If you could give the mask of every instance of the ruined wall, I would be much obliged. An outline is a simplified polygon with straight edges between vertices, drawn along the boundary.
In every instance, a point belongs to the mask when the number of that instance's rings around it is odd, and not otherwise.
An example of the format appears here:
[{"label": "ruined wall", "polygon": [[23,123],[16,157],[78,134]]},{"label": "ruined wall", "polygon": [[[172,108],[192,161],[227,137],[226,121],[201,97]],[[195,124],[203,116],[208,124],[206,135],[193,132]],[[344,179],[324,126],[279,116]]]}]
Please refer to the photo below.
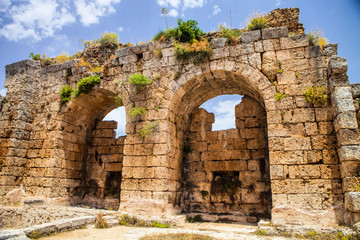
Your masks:
[{"label": "ruined wall", "polygon": [[221,131],[211,131],[214,116],[203,109],[196,109],[191,116],[190,132],[186,136],[185,148],[187,151],[182,162],[184,187],[183,202],[184,210],[188,212],[197,212],[223,214],[231,214],[241,216],[249,216],[258,217],[269,218],[271,209],[270,177],[266,133],[266,115],[262,106],[254,99],[244,96],[240,104],[236,106],[235,116],[237,128]]},{"label": "ruined wall", "polygon": [[[27,195],[50,197],[62,202],[81,203],[88,183],[89,171],[87,167],[91,158],[93,133],[96,126],[109,112],[117,107],[114,96],[121,96],[128,116],[122,161],[120,209],[130,212],[154,214],[166,214],[179,212],[178,201],[181,192],[181,168],[187,135],[190,129],[191,115],[203,102],[220,95],[229,94],[245,95],[254,99],[265,109],[266,115],[272,204],[271,217],[274,224],[332,225],[344,222],[349,225],[360,221],[356,189],[360,182],[357,170],[360,165],[359,134],[356,113],[346,72],[347,68],[346,60],[337,56],[337,44],[329,44],[323,47],[310,46],[308,36],[304,34],[289,37],[289,31],[285,26],[242,33],[239,43],[230,43],[224,38],[210,38],[213,54],[202,63],[195,64],[187,60],[177,60],[172,42],[151,42],[137,46],[118,49],[108,60],[101,74],[101,82],[88,94],[83,94],[69,103],[59,106],[59,92],[62,86],[68,84],[75,88],[81,78],[92,74],[87,66],[79,65],[79,60],[74,60],[61,64],[43,67],[37,61],[26,60],[6,66],[6,80],[5,85],[8,89],[0,114],[0,171],[0,195],[4,196],[11,190],[23,185]],[[327,105],[311,105],[304,100],[303,92],[310,86],[324,86],[328,95]],[[136,73],[142,73],[153,80],[152,84],[137,92],[128,77]],[[147,138],[140,137],[138,132],[149,123],[157,125]],[[145,115],[132,118],[129,114],[134,107],[145,107],[147,111]],[[276,92],[287,96],[279,101],[275,99]]]},{"label": "ruined wall", "polygon": [[85,202],[96,207],[107,207],[111,204],[115,209],[114,205],[118,207],[120,198],[121,174],[122,170],[123,152],[125,136],[121,136],[117,138],[115,130],[118,124],[114,121],[102,121],[97,124],[96,127],[92,132],[92,137],[93,137],[91,145],[89,149],[86,170],[87,174],[86,178],[87,186],[84,190],[84,194]]}]

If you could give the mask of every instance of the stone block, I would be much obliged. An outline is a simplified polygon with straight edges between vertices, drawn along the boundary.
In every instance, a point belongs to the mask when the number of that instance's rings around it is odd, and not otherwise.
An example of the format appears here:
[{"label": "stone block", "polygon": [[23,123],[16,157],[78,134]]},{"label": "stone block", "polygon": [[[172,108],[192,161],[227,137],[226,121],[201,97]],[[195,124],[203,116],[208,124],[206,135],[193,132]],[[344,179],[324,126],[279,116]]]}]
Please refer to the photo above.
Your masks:
[{"label": "stone block", "polygon": [[349,193],[345,193],[345,206],[348,211],[355,212],[360,212],[360,192],[347,192]]},{"label": "stone block", "polygon": [[118,123],[115,121],[102,121],[100,122],[96,125],[96,129],[117,129]]},{"label": "stone block", "polygon": [[329,68],[331,72],[331,74],[341,74],[346,73],[348,66],[346,59],[341,57],[335,56],[331,58],[329,62]]},{"label": "stone block", "polygon": [[278,83],[279,84],[283,85],[292,84],[296,84],[298,82],[298,78],[297,80],[295,72],[291,71],[285,71],[282,73],[277,75]]},{"label": "stone block", "polygon": [[359,176],[360,174],[360,161],[343,161],[341,164],[341,173],[342,177],[346,177]]},{"label": "stone block", "polygon": [[296,36],[280,38],[280,41],[281,49],[287,49],[303,47],[309,46],[309,42],[308,37],[304,34],[302,35],[296,35]]},{"label": "stone block", "polygon": [[318,46],[310,46],[305,48],[305,57],[308,58],[314,58],[319,57],[321,56],[320,47]]},{"label": "stone block", "polygon": [[338,114],[334,121],[334,124],[336,132],[337,132],[342,129],[357,129],[358,126],[355,112],[345,112]]},{"label": "stone block", "polygon": [[268,40],[263,40],[263,46],[265,53],[269,51],[274,51],[282,49],[280,47],[280,43],[279,39],[266,39]]},{"label": "stone block", "polygon": [[286,165],[297,164],[305,164],[305,156],[304,151],[285,151],[281,150],[283,151],[270,151],[269,156],[270,163],[271,165],[276,164],[282,164]]},{"label": "stone block", "polygon": [[330,134],[335,133],[334,128],[333,122],[319,122],[318,125],[318,133],[321,134]]},{"label": "stone block", "polygon": [[315,113],[313,108],[308,108],[310,109],[305,108],[303,109],[293,109],[285,111],[284,118],[284,122],[294,123],[305,122],[314,122],[315,120]]},{"label": "stone block", "polygon": [[311,142],[309,137],[297,136],[293,136],[284,139],[284,150],[294,151],[297,150],[310,150],[311,148]]},{"label": "stone block", "polygon": [[227,41],[227,39],[225,38],[221,38],[217,39],[213,39],[211,40],[211,44],[213,49],[222,48],[224,47]]},{"label": "stone block", "polygon": [[357,129],[340,129],[337,134],[337,138],[338,146],[352,145],[356,145],[360,143],[359,140],[359,133]]},{"label": "stone block", "polygon": [[259,30],[253,30],[255,31],[246,32],[242,33],[241,36],[241,42],[247,43],[257,41],[261,39],[261,31]]},{"label": "stone block", "polygon": [[317,150],[314,150],[310,151],[306,151],[306,161],[308,164],[321,163],[322,159],[323,159],[322,152],[323,151]]},{"label": "stone block", "polygon": [[285,177],[284,165],[271,165],[270,168],[270,173],[271,179],[284,179]]},{"label": "stone block", "polygon": [[278,28],[272,28],[262,29],[262,39],[270,39],[284,37],[288,37],[288,29],[285,27],[280,27]]},{"label": "stone block", "polygon": [[292,179],[310,179],[319,178],[321,177],[320,166],[321,165],[293,165],[288,167],[289,171],[289,178]]},{"label": "stone block", "polygon": [[356,160],[360,161],[360,147],[356,145],[352,145],[354,146],[342,146],[338,149],[339,157],[341,162],[345,161],[349,161]]},{"label": "stone block", "polygon": [[334,44],[328,44],[324,46],[323,45],[323,49],[322,53],[324,56],[328,56],[337,55],[337,51],[338,45],[337,43],[332,43]]}]

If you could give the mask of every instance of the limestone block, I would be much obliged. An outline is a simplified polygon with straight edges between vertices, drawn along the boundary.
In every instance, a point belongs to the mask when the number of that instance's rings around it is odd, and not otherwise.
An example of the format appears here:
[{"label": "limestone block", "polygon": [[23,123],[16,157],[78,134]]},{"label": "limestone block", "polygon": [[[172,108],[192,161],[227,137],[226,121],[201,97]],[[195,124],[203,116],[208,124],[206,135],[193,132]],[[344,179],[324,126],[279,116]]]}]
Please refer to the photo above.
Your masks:
[{"label": "limestone block", "polygon": [[318,135],[318,130],[317,123],[310,122],[306,122],[308,123],[305,123],[305,131],[308,136],[314,135]]},{"label": "limestone block", "polygon": [[347,192],[349,193],[345,193],[345,205],[346,209],[352,212],[360,212],[360,192]]},{"label": "limestone block", "polygon": [[257,41],[261,39],[261,31],[259,30],[253,30],[255,31],[246,32],[242,33],[241,36],[241,42],[244,42],[245,43]]},{"label": "limestone block", "polygon": [[96,125],[97,130],[98,129],[117,129],[118,123],[115,121],[102,121],[100,122]]},{"label": "limestone block", "polygon": [[329,62],[329,68],[331,72],[331,74],[341,74],[346,73],[348,66],[347,62],[345,58],[337,57],[339,56],[335,56],[331,58]]},{"label": "limestone block", "polygon": [[210,60],[214,60],[222,58],[224,58],[228,57],[230,53],[229,54],[229,49],[228,47],[224,47],[224,48],[213,49],[213,51],[210,57]]},{"label": "limestone block", "polygon": [[276,52],[277,56],[277,59],[280,61],[284,61],[289,60],[291,59],[291,55],[289,50],[280,50]]},{"label": "limestone block", "polygon": [[323,207],[323,196],[320,194],[296,194],[294,195],[291,194],[287,195],[287,204],[293,207],[295,207],[301,209],[309,209],[314,210],[312,209],[317,209],[321,210]]},{"label": "limestone block", "polygon": [[285,71],[282,73],[277,75],[278,84],[295,84],[299,81],[298,80],[294,71]]},{"label": "limestone block", "polygon": [[294,48],[310,46],[309,45],[308,37],[304,34],[302,35],[298,35],[290,37],[286,37],[280,38],[280,41],[281,49],[287,49]]},{"label": "limestone block", "polygon": [[288,137],[284,139],[284,150],[291,150],[289,151],[298,150],[310,150],[311,148],[311,142],[309,137],[297,136],[291,136],[293,137]]},{"label": "limestone block", "polygon": [[341,173],[342,177],[348,177],[355,176],[359,176],[360,172],[360,161],[343,161],[341,164]]},{"label": "limestone block", "polygon": [[323,159],[323,163],[326,164],[337,164],[339,162],[339,158],[336,150],[334,149],[324,149],[323,151],[322,149]]},{"label": "limestone block", "polygon": [[318,133],[321,134],[331,134],[335,132],[333,131],[335,131],[333,122],[319,122],[318,125]]},{"label": "limestone block", "polygon": [[263,47],[265,52],[270,51],[280,50],[280,43],[279,39],[266,39],[268,40],[263,40]]},{"label": "limestone block", "polygon": [[296,123],[299,122],[314,122],[315,120],[315,114],[314,109],[310,108],[310,109],[305,108],[303,109],[296,109],[284,111],[285,112],[284,117],[284,122]]},{"label": "limestone block", "polygon": [[321,163],[321,162],[323,158],[323,156],[322,151],[318,150],[314,150],[310,151],[306,151],[306,161],[308,164]]},{"label": "limestone block", "polygon": [[305,57],[308,58],[314,58],[319,57],[321,56],[320,47],[318,46],[310,46],[305,48]]},{"label": "limestone block", "polygon": [[305,155],[303,151],[283,151],[283,148],[282,151],[271,151],[269,152],[269,156],[270,164],[282,164],[286,165],[291,164],[305,164]]},{"label": "limestone block", "polygon": [[328,56],[337,55],[337,51],[338,45],[337,43],[332,43],[334,44],[328,44],[324,46],[323,45],[323,49],[322,53],[324,56]]},{"label": "limestone block", "polygon": [[248,61],[250,65],[251,66],[259,70],[261,70],[261,57],[260,53],[255,53],[247,55],[248,57]]},{"label": "limestone block", "polygon": [[225,46],[227,39],[225,38],[221,38],[217,39],[213,39],[211,40],[211,44],[213,49],[219,48],[223,48]]},{"label": "limestone block", "polygon": [[359,133],[357,129],[342,129],[338,131],[337,136],[338,145],[340,146],[349,145],[355,145],[360,143],[359,140]]},{"label": "limestone block", "polygon": [[334,121],[334,124],[336,132],[337,132],[341,129],[356,129],[358,126],[355,112],[345,112],[338,114]]},{"label": "limestone block", "polygon": [[341,162],[346,161],[356,160],[360,160],[360,147],[356,145],[352,145],[354,146],[342,146],[338,149],[339,157]]},{"label": "limestone block", "polygon": [[284,165],[271,165],[270,168],[270,173],[271,179],[284,179],[285,177]]},{"label": "limestone block", "polygon": [[255,52],[261,52],[259,53],[264,52],[263,45],[261,41],[256,41],[258,42],[254,42],[254,48]]},{"label": "limestone block", "polygon": [[289,178],[302,179],[306,179],[319,178],[321,177],[320,166],[321,165],[293,165],[288,167],[289,171]]},{"label": "limestone block", "polygon": [[261,172],[243,171],[241,171],[239,175],[239,180],[241,181],[242,187],[247,186],[248,186],[257,182],[261,181],[263,176],[262,176]]},{"label": "limestone block", "polygon": [[335,117],[334,110],[331,108],[327,107],[325,108],[315,108],[316,121],[318,122],[327,121],[333,121]]},{"label": "limestone block", "polygon": [[341,180],[321,179],[311,179],[305,181],[301,179],[293,179],[277,180],[273,179],[271,187],[272,193],[278,194],[282,194],[287,193],[294,194],[305,193],[303,194],[322,193],[341,193],[342,189],[341,188]]},{"label": "limestone block", "polygon": [[122,170],[122,163],[106,163],[105,166],[105,171],[111,171],[118,172]]},{"label": "limestone block", "polygon": [[241,202],[244,203],[258,204],[262,202],[259,195],[257,194],[251,193],[247,190],[249,189],[240,189],[242,190],[241,193]]},{"label": "limestone block", "polygon": [[273,207],[275,208],[281,206],[287,205],[287,194],[272,194]]}]

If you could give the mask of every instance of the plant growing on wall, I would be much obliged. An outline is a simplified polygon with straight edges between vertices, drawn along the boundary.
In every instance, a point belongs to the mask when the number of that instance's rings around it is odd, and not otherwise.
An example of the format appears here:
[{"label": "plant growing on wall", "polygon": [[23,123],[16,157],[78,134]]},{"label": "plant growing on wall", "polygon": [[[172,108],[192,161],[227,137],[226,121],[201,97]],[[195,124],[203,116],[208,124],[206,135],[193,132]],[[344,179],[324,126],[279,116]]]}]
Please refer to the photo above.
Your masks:
[{"label": "plant growing on wall", "polygon": [[119,107],[123,105],[123,99],[120,95],[116,95],[114,98],[116,105]]},{"label": "plant growing on wall", "polygon": [[327,101],[328,97],[326,93],[326,90],[324,86],[310,86],[303,92],[305,100],[312,105],[315,104],[327,105]]},{"label": "plant growing on wall", "polygon": [[34,54],[32,51],[29,55],[29,59],[30,58],[33,60],[40,60],[41,58],[40,54]]},{"label": "plant growing on wall", "polygon": [[280,101],[284,98],[288,97],[288,95],[280,93],[277,92],[275,95],[275,97],[276,101]]},{"label": "plant growing on wall", "polygon": [[75,92],[75,97],[77,97],[81,94],[83,93],[86,94],[90,92],[94,86],[100,83],[100,76],[98,75],[94,75],[96,76],[91,76],[83,78],[77,83],[77,88]]},{"label": "plant growing on wall", "polygon": [[136,86],[136,91],[137,93],[140,89],[141,90],[145,89],[146,86],[152,83],[152,80],[146,77],[145,75],[141,74],[134,74],[129,77],[129,81],[131,84]]},{"label": "plant growing on wall", "polygon": [[239,40],[239,38],[241,35],[241,30],[237,29],[231,29],[227,28],[224,26],[220,24],[219,29],[221,31],[222,35],[222,37],[227,39],[228,42],[235,43]]},{"label": "plant growing on wall", "polygon": [[154,132],[155,132],[157,125],[156,123],[149,123],[146,125],[141,129],[137,132],[138,136],[139,136],[145,139],[146,138]]},{"label": "plant growing on wall", "polygon": [[65,86],[63,86],[59,93],[61,100],[61,104],[67,103],[67,102],[71,101],[72,95],[74,92],[73,88],[71,86],[67,85]]},{"label": "plant growing on wall", "polygon": [[146,114],[147,110],[145,107],[139,107],[137,108],[135,107],[131,109],[130,112],[130,116],[135,118],[136,116],[141,115],[139,116],[144,116]]},{"label": "plant growing on wall", "polygon": [[248,23],[247,28],[249,31],[258,30],[264,29],[268,27],[267,23],[267,19],[265,15],[266,14],[258,13],[254,13],[250,18],[249,20],[248,18]]},{"label": "plant growing on wall", "polygon": [[98,41],[101,45],[102,47],[111,48],[117,48],[119,43],[118,42],[118,34],[114,33],[111,33],[105,32],[103,35]]},{"label": "plant growing on wall", "polygon": [[175,52],[176,58],[180,60],[189,60],[194,63],[198,63],[202,62],[207,59],[212,54],[212,50],[211,45],[206,39],[202,38],[201,41],[194,40],[193,44],[174,42]]},{"label": "plant growing on wall", "polygon": [[309,43],[310,45],[315,46],[320,46],[321,50],[327,43],[327,39],[324,37],[322,32],[318,30],[316,31],[310,31],[312,32],[308,33]]}]

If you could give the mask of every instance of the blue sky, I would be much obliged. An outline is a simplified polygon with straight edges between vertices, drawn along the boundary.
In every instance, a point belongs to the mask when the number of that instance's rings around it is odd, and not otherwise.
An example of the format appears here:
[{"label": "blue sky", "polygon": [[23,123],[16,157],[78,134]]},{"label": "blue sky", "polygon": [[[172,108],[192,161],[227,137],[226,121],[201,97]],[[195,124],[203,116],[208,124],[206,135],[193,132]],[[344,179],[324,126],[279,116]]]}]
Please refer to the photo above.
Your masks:
[{"label": "blue sky", "polygon": [[181,17],[185,20],[192,19],[197,20],[201,29],[205,31],[217,30],[220,23],[229,25],[229,11],[231,10],[233,28],[240,28],[245,27],[247,17],[254,12],[269,12],[275,8],[294,7],[300,7],[300,20],[304,25],[306,33],[307,31],[320,29],[331,43],[339,42],[338,55],[347,58],[349,66],[348,74],[351,83],[360,83],[360,52],[358,44],[360,37],[360,0],[354,0],[202,0],[0,0],[0,94],[4,95],[5,65],[28,58],[30,52],[45,54],[49,57],[56,56],[63,52],[73,54],[82,49],[79,39],[91,40],[100,37],[103,32],[118,32],[121,42],[130,42],[135,43],[148,41],[160,30],[166,28],[164,19],[161,15],[161,10],[164,6],[169,12],[168,22],[170,26],[176,26],[177,18]]}]

